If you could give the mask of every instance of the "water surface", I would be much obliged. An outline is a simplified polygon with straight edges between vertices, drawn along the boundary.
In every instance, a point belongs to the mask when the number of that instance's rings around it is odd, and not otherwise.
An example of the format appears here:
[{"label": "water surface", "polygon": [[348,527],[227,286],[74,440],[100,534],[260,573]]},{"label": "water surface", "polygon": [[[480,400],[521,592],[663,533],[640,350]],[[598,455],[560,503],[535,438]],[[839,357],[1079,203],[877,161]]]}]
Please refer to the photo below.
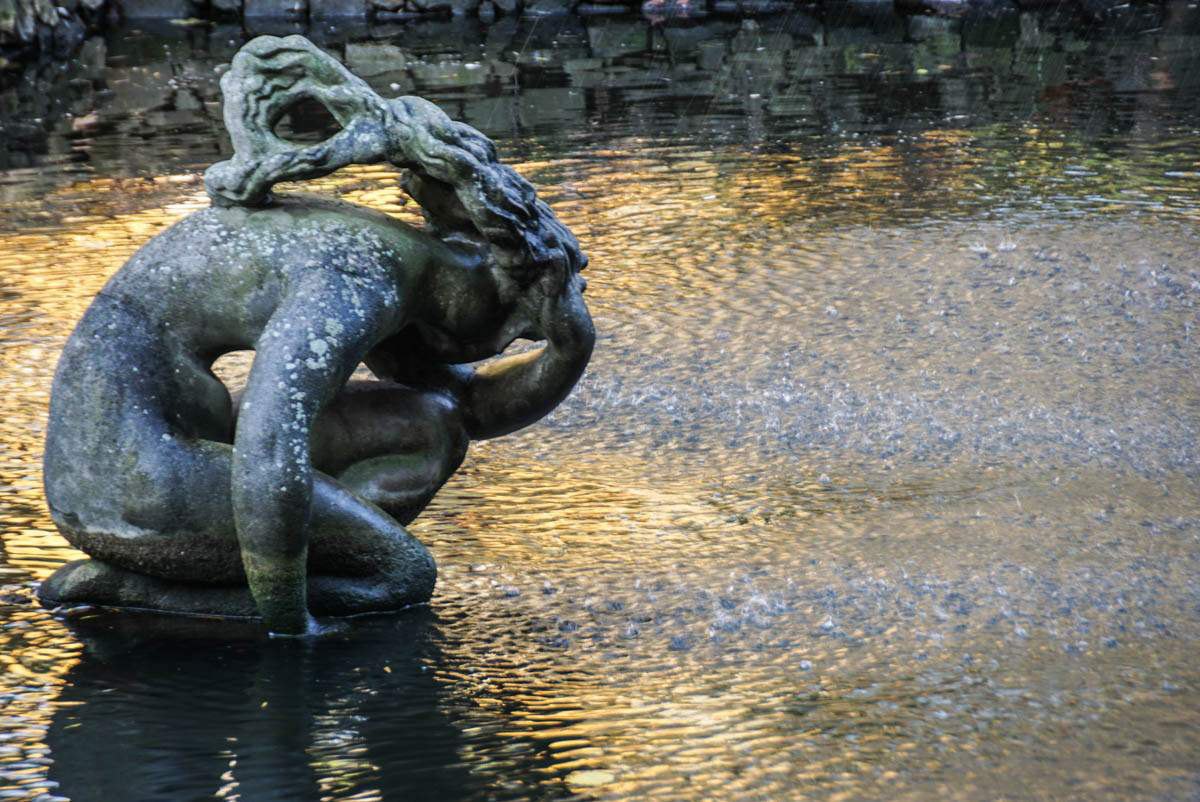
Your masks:
[{"label": "water surface", "polygon": [[[1131,11],[1099,26],[1044,14],[955,21],[850,15],[657,29],[635,20],[551,20],[317,33],[340,55],[347,39],[400,46],[409,66],[369,78],[382,92],[420,92],[489,134],[576,231],[591,257],[589,299],[601,337],[587,377],[549,420],[514,436],[480,444],[414,528],[440,562],[439,590],[428,610],[360,622],[310,645],[268,640],[243,627],[109,614],[51,615],[30,603],[34,585],[75,554],[53,530],[41,495],[40,458],[50,380],[60,345],[103,281],[147,238],[206,203],[198,173],[224,154],[216,78],[245,35],[236,28],[125,29],[89,43],[73,67],[33,69],[0,96],[0,381],[0,798],[53,800],[404,800],[1196,799],[1200,792],[1200,384],[1200,14],[1185,5]],[[357,167],[316,183],[317,190],[416,220],[387,169]],[[294,134],[319,138],[323,120],[298,114]],[[222,362],[231,385],[245,377],[246,359]]]}]

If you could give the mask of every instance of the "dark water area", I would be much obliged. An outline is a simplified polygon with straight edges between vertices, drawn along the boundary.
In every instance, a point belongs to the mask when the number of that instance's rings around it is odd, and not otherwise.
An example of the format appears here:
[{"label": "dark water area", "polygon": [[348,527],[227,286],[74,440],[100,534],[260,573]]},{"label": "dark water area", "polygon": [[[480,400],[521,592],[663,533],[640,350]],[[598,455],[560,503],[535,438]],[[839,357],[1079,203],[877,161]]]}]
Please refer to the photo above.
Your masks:
[{"label": "dark water area", "polygon": [[[96,612],[52,614],[32,604],[33,587],[75,553],[53,529],[42,498],[40,464],[50,380],[61,344],[102,283],[149,237],[206,203],[199,172],[226,154],[216,80],[246,35],[240,28],[188,25],[120,29],[87,43],[72,65],[32,67],[0,89],[0,763],[0,800],[546,800],[1060,799],[1189,800],[1200,798],[1200,343],[1200,9],[1138,7],[1093,24],[1049,11],[951,20],[861,13],[663,27],[632,19],[551,19],[309,32],[385,94],[420,93],[488,134],[577,233],[591,259],[588,296],[600,337],[590,371],[564,406],[529,431],[474,445],[465,465],[412,528],[439,559],[439,588],[428,610],[353,622],[311,643],[266,639],[243,626]],[[356,166],[310,187],[417,221],[389,169]],[[290,137],[319,139],[329,127],[311,108],[286,121]],[[250,358],[237,354],[218,366],[230,385],[243,381]]]}]

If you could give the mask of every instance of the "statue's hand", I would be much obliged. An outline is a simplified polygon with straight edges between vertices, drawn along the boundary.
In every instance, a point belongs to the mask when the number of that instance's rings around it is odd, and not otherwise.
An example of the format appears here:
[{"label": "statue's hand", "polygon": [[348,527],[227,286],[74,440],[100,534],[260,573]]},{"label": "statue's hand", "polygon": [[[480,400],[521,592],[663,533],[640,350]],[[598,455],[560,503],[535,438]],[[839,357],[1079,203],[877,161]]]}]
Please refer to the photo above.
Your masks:
[{"label": "statue's hand", "polygon": [[541,348],[507,356],[478,367],[465,387],[463,407],[468,434],[474,439],[485,439],[509,433],[532,423],[547,414],[565,398],[585,370],[594,345],[595,331],[582,294],[586,284],[577,273],[572,272],[556,283],[547,278],[528,288],[521,301],[523,314],[530,323],[530,338],[546,340]]},{"label": "statue's hand", "polygon": [[565,355],[578,355],[586,359],[591,352],[595,337],[594,327],[583,296],[587,283],[579,273],[571,273],[560,286],[539,293],[539,307],[533,317],[538,331],[551,347]]}]

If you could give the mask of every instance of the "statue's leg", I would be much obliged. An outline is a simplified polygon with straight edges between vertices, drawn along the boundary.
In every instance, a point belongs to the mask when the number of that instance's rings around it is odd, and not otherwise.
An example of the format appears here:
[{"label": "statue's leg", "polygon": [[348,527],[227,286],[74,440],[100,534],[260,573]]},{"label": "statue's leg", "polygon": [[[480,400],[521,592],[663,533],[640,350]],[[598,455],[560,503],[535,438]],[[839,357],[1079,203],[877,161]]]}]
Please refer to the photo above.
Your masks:
[{"label": "statue's leg", "polygon": [[[199,614],[254,615],[256,611],[245,582],[230,500],[231,445],[217,441],[233,434],[229,395],[206,367],[172,351],[154,332],[143,331],[139,317],[127,314],[115,328],[109,318],[125,312],[107,307],[85,319],[73,339],[89,345],[66,349],[60,363],[47,446],[47,498],[56,524],[71,543],[94,559],[65,566],[44,582],[39,595],[46,605],[87,603]],[[381,501],[408,521],[461,461],[465,440],[459,450],[429,447],[447,432],[453,405],[443,397],[405,395],[393,389],[382,393],[350,391],[335,403],[314,432],[314,461],[323,473],[314,477],[313,511],[309,526],[309,605],[314,614],[347,614],[392,609],[429,599],[437,573],[432,558],[399,522],[370,501]],[[137,372],[116,368],[129,363],[141,366]],[[329,474],[347,473],[345,485]],[[373,471],[358,463],[375,460]],[[181,423],[191,424],[193,431],[181,432]],[[107,350],[97,355],[93,342]]]},{"label": "statue's leg", "polygon": [[[167,515],[156,522],[142,519],[138,534],[106,532],[58,512],[55,519],[70,541],[95,559],[68,564],[44,582],[38,596],[46,606],[81,603],[206,615],[251,616],[257,614],[244,579],[229,499],[231,448],[224,444],[203,442],[176,446],[187,450],[186,461],[178,453],[168,458],[169,463],[189,462],[175,477],[192,477],[196,483],[171,489],[181,497],[163,506],[164,514],[189,500],[213,518],[203,532],[173,530]],[[343,615],[391,610],[427,600],[432,593],[437,570],[429,552],[394,519],[373,505],[363,501],[333,478],[319,474],[314,477],[313,510],[309,526],[309,608],[316,615]]]},{"label": "statue's leg", "polygon": [[321,416],[313,430],[312,447],[314,467],[337,478],[345,487],[383,510],[404,525],[413,521],[463,461],[469,441],[455,401],[440,392],[416,390],[387,381],[352,382]]}]

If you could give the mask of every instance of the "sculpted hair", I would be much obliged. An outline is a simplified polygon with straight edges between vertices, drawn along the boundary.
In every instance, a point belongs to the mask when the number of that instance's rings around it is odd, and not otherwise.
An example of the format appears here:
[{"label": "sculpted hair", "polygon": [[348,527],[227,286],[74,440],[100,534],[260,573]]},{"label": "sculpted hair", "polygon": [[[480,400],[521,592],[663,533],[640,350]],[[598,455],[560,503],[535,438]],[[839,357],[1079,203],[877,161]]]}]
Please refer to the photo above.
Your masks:
[{"label": "sculpted hair", "polygon": [[[565,274],[586,264],[577,242],[525,179],[498,160],[494,144],[474,127],[452,120],[434,104],[413,95],[385,100],[338,61],[299,35],[282,38],[262,35],[239,50],[221,83],[224,100],[224,119],[235,151],[231,159],[212,165],[205,173],[206,188],[216,205],[263,206],[270,202],[270,189],[278,182],[321,177],[349,164],[369,164],[387,161],[405,170],[402,187],[420,205],[428,223],[440,237],[487,243],[496,262],[524,287],[548,271]],[[290,108],[306,99],[322,103],[343,129],[323,142],[304,146],[279,138],[273,130]]]}]

